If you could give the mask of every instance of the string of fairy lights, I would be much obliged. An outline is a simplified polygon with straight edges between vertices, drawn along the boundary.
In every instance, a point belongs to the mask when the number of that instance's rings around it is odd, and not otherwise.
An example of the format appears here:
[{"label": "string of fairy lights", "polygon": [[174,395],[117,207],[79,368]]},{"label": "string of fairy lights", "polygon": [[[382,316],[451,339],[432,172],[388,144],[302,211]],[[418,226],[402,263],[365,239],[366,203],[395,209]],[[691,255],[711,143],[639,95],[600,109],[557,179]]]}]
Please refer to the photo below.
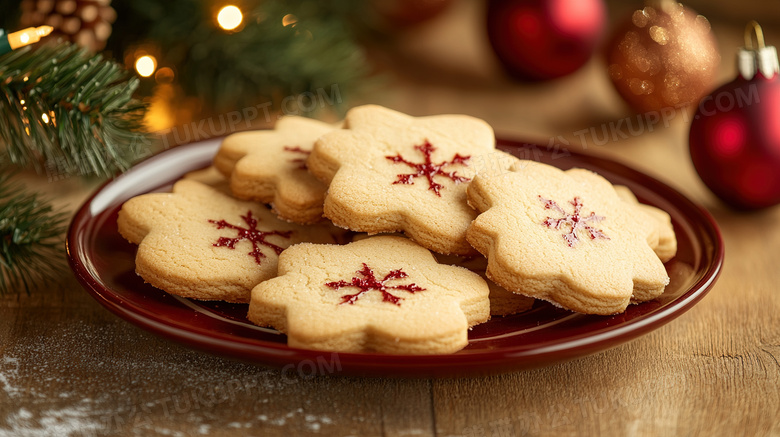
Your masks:
[{"label": "string of fairy lights", "polygon": [[41,26],[39,27],[32,27],[11,33],[6,33],[4,29],[0,29],[0,55],[37,42],[52,32],[53,28],[50,26]]}]

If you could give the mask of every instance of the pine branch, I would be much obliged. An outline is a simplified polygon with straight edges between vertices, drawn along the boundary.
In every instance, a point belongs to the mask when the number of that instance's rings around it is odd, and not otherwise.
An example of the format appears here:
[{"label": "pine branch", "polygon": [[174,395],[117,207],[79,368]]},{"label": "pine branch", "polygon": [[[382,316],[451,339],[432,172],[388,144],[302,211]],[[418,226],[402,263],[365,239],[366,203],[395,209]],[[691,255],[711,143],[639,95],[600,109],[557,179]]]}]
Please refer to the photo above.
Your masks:
[{"label": "pine branch", "polygon": [[0,295],[17,292],[23,289],[29,294],[31,288],[42,283],[52,282],[64,268],[64,244],[63,239],[66,227],[66,214],[54,210],[48,202],[40,199],[37,195],[26,192],[20,183],[12,182],[7,174],[0,176]]},{"label": "pine branch", "polygon": [[133,78],[117,63],[103,59],[100,55],[92,56],[82,49],[69,43],[60,43],[41,46],[35,50],[25,48],[0,57],[0,146],[4,146],[3,163],[11,163],[56,175],[111,176],[117,171],[127,169],[143,148],[152,146],[148,134],[142,133],[145,105],[131,98],[139,79]]}]

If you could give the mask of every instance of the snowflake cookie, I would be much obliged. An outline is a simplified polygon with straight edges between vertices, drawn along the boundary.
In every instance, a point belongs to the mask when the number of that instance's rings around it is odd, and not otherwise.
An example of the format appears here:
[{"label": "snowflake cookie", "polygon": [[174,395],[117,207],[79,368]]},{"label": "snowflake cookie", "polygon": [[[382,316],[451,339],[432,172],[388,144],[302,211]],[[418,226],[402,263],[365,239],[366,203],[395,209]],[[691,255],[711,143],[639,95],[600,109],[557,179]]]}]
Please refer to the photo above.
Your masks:
[{"label": "snowflake cookie", "polygon": [[248,302],[252,288],[259,283],[276,275],[278,255],[290,245],[306,241],[333,243],[343,231],[330,225],[300,226],[279,220],[263,205],[231,198],[216,189],[192,180],[183,180],[175,183],[172,193],[155,193],[138,196],[124,203],[118,217],[118,229],[123,237],[139,246],[136,258],[136,271],[146,282],[169,293],[184,297],[206,300],[222,300],[230,302]]},{"label": "snowflake cookie", "polygon": [[[495,142],[492,128],[482,120],[462,115],[445,115],[416,118],[375,105],[368,105],[350,109],[345,120],[345,129],[331,132],[318,139],[307,162],[310,172],[329,185],[323,214],[337,225],[359,232],[378,233],[402,231],[422,246],[440,253],[474,254],[465,237],[466,228],[476,215],[466,204],[466,186],[476,172],[475,164],[496,161],[485,157],[510,156],[494,149]],[[508,163],[515,162],[511,155]]]},{"label": "snowflake cookie", "polygon": [[614,187],[618,195],[625,201],[638,206],[646,215],[652,219],[655,226],[651,226],[648,241],[658,257],[665,263],[675,256],[677,251],[677,241],[670,215],[666,212],[658,208],[652,206],[639,203],[635,195],[627,186],[617,185]]},{"label": "snowflake cookie", "polygon": [[623,312],[629,303],[651,300],[660,295],[669,281],[665,268],[648,243],[649,227],[656,226],[638,207],[622,200],[608,181],[593,172],[580,169],[564,171],[548,165],[527,161],[513,165],[512,172],[493,178],[475,177],[468,189],[469,203],[481,213],[468,230],[468,241],[488,258],[487,276],[512,292],[548,301],[576,312],[607,315]]},{"label": "snowflake cookie", "polygon": [[214,164],[224,175],[229,177],[231,190],[236,197],[270,203],[274,212],[282,219],[302,224],[313,223],[322,219],[322,209],[326,187],[307,171],[306,161],[316,139],[327,132],[337,129],[337,126],[301,117],[287,116],[279,120],[274,130],[244,132],[233,134],[225,138],[214,160]]},{"label": "snowflake cookie", "polygon": [[451,353],[466,347],[468,328],[489,319],[488,286],[482,278],[464,268],[438,264],[430,252],[407,238],[392,236],[375,236],[342,246],[313,244],[299,244],[285,250],[279,258],[279,276],[253,288],[248,319],[259,326],[271,326],[287,334],[289,346],[311,349],[350,352],[373,352],[403,354],[428,354]]}]

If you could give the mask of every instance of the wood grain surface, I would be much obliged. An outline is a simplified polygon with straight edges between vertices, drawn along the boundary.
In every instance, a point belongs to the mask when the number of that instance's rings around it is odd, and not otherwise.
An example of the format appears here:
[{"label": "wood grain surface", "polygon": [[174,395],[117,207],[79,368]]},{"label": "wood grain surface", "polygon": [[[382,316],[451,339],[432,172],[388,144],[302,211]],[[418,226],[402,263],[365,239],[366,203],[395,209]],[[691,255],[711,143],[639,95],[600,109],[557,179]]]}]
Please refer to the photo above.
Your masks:
[{"label": "wood grain surface", "polygon": [[[568,143],[568,147],[617,159],[668,183],[711,210],[721,228],[726,246],[726,263],[719,281],[703,300],[680,318],[637,340],[596,355],[540,369],[481,378],[428,380],[346,378],[336,375],[311,376],[232,361],[186,348],[144,332],[108,313],[83,290],[68,271],[59,286],[0,299],[0,436],[122,435],[383,436],[533,436],[780,435],[780,269],[777,264],[780,240],[780,207],[749,214],[732,212],[717,202],[697,178],[687,153],[687,123],[682,112],[666,126],[600,145],[583,132],[632,115],[611,88],[598,57],[576,74],[554,82],[534,85],[513,83],[500,74],[486,44],[479,2],[459,1],[437,20],[401,35],[371,56],[389,77],[364,101],[382,104],[413,114],[465,113],[486,119],[501,136]],[[44,178],[24,174],[20,176],[31,188],[50,194],[63,207],[73,212],[97,185],[70,179],[51,184]],[[740,44],[743,23],[712,20],[723,58],[720,80],[728,80],[735,75],[732,55]],[[767,40],[780,44],[780,32],[767,27]]]}]

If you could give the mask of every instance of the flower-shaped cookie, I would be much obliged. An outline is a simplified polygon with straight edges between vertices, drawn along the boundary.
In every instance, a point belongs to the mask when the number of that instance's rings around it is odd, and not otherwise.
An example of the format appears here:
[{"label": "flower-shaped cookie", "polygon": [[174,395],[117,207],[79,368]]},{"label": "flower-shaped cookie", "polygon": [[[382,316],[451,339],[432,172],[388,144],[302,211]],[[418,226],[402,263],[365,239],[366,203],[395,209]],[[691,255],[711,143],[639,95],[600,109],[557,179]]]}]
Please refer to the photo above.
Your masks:
[{"label": "flower-shaped cookie", "polygon": [[214,164],[224,175],[229,177],[231,190],[236,197],[270,203],[274,212],[281,218],[294,222],[303,224],[316,222],[321,219],[326,187],[307,171],[306,160],[313,146],[314,141],[323,134],[335,130],[338,126],[300,117],[288,116],[278,120],[274,130],[244,132],[233,134],[225,138],[214,160]]},{"label": "flower-shaped cookie", "polygon": [[616,185],[614,187],[618,195],[625,201],[638,206],[644,213],[654,221],[655,225],[651,236],[647,238],[651,246],[661,261],[666,262],[673,258],[676,254],[677,248],[677,241],[670,215],[666,212],[658,208],[640,203],[634,194],[628,187]]},{"label": "flower-shaped cookie", "polygon": [[119,212],[118,231],[129,241],[139,245],[136,257],[136,271],[145,281],[158,288],[179,296],[205,300],[222,300],[232,302],[248,302],[252,288],[259,283],[276,275],[278,255],[288,246],[301,242],[333,243],[342,231],[330,225],[300,226],[279,220],[264,205],[234,199],[213,188],[191,180],[183,180],[174,184],[173,193],[155,193],[142,195],[128,200]]},{"label": "flower-shaped cookie", "polygon": [[663,265],[648,243],[649,226],[654,225],[636,206],[622,200],[609,182],[599,175],[586,170],[574,169],[565,172],[548,165],[532,162],[522,162],[515,165],[512,172],[493,178],[476,177],[468,187],[469,203],[481,213],[469,228],[468,241],[488,258],[487,276],[510,291],[545,300],[577,312],[595,314],[612,314],[624,311],[629,303],[650,300],[661,294],[669,280]]},{"label": "flower-shaped cookie", "polygon": [[307,162],[310,172],[329,185],[323,213],[337,225],[356,231],[372,233],[403,231],[422,246],[440,253],[470,254],[474,252],[465,239],[465,232],[475,215],[466,202],[466,184],[475,172],[470,166],[475,159],[498,153],[494,148],[495,141],[492,129],[485,121],[462,115],[444,115],[416,118],[378,106],[368,105],[350,109],[345,120],[345,129],[331,132],[318,139]]},{"label": "flower-shaped cookie", "polygon": [[342,246],[310,244],[299,244],[284,251],[279,259],[279,276],[253,288],[248,317],[255,324],[273,327],[287,334],[289,346],[313,349],[350,352],[374,352],[404,354],[423,354],[452,353],[466,346],[468,328],[489,319],[488,285],[478,275],[463,268],[438,264],[430,251],[403,237],[376,236]]}]

